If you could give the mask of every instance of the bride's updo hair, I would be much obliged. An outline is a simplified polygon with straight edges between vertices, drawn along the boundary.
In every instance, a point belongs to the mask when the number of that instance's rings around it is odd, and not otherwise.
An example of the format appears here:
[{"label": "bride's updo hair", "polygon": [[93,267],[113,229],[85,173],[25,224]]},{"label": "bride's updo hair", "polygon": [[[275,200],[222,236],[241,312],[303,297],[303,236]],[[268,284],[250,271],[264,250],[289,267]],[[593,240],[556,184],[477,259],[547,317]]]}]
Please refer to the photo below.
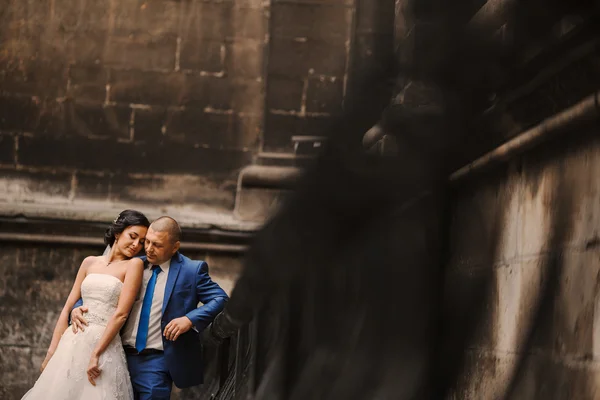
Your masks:
[{"label": "bride's updo hair", "polygon": [[123,210],[106,230],[104,237],[105,244],[112,247],[115,241],[116,235],[122,233],[128,226],[144,226],[148,228],[150,226],[150,222],[144,214],[135,210]]}]

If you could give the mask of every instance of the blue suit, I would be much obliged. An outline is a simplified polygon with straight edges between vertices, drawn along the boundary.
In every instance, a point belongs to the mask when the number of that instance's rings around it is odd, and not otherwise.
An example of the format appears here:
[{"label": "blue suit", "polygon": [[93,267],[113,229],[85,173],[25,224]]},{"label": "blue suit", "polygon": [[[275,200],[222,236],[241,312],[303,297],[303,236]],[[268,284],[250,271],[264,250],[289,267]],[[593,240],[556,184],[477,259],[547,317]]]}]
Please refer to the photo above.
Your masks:
[{"label": "blue suit", "polygon": [[[174,342],[168,341],[163,337],[164,355],[167,366],[176,386],[180,388],[190,387],[203,383],[202,348],[200,340],[200,334],[225,307],[228,297],[218,284],[212,281],[208,273],[208,264],[203,261],[194,261],[177,252],[171,260],[165,291],[161,324],[161,332],[170,321],[185,315],[190,319],[195,328],[182,335]],[[199,302],[203,302],[203,306],[198,307]]]},{"label": "blue suit", "polygon": [[[194,327],[174,341],[168,341],[163,337],[163,345],[164,353],[148,355],[128,355],[128,364],[133,385],[136,392],[136,398],[145,399],[170,398],[171,378],[177,387],[182,388],[203,384],[202,346],[199,335],[223,309],[228,299],[227,295],[218,284],[212,281],[208,273],[208,264],[203,261],[194,261],[177,252],[171,259],[165,290],[162,312],[161,332],[171,320],[184,316],[188,316]],[[82,305],[81,300],[74,307]],[[202,307],[197,306],[199,302],[203,303]],[[142,257],[145,263],[147,257]]]}]

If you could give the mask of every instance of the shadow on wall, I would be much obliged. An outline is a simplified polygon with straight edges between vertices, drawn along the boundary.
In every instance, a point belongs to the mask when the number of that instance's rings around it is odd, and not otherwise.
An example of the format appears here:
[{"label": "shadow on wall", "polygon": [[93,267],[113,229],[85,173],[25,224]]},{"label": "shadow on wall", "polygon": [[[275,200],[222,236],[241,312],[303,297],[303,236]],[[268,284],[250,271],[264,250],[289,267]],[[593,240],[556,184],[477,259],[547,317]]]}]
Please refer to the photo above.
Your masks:
[{"label": "shadow on wall", "polygon": [[[463,313],[471,311],[468,300],[479,300],[475,295],[465,300],[463,296],[477,290],[489,278],[489,292],[484,294],[477,334],[468,342],[466,366],[459,379],[452,398],[463,399],[491,398],[498,399],[593,399],[599,396],[600,382],[595,359],[597,305],[600,265],[596,243],[599,221],[598,206],[599,140],[591,133],[579,139],[572,135],[566,147],[564,143],[549,143],[526,157],[524,162],[517,160],[512,171],[505,176],[486,177],[486,181],[472,182],[468,189],[460,189],[453,200],[457,222],[451,232],[452,254],[448,270],[446,319],[449,326],[460,325],[466,318]],[[481,237],[480,232],[486,232],[486,222],[494,213],[505,220],[495,222],[501,229],[494,242],[487,242],[493,235]],[[489,251],[490,244],[495,248],[495,257],[482,264],[480,254]],[[453,346],[451,336],[446,346]]]}]

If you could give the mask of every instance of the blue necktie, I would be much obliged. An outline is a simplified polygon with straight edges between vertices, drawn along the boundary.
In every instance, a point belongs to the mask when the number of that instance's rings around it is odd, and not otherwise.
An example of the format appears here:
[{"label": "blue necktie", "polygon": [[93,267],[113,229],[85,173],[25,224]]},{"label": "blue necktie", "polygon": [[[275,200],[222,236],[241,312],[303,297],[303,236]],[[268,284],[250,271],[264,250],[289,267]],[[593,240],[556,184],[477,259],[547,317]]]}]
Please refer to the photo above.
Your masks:
[{"label": "blue necktie", "polygon": [[152,300],[156,283],[157,276],[161,271],[160,267],[155,264],[152,268],[153,272],[148,282],[145,293],[141,310],[137,333],[135,346],[138,352],[140,352],[146,348],[149,324],[150,314],[152,304]]}]

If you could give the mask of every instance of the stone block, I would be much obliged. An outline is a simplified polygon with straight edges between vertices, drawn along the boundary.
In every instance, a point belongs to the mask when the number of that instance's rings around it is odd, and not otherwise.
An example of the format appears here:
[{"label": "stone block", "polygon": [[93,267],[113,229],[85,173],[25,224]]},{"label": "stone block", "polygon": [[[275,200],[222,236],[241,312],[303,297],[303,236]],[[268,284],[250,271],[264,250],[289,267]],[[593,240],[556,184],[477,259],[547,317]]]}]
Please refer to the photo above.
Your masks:
[{"label": "stone block", "polygon": [[109,74],[107,70],[100,66],[93,66],[91,67],[72,65],[69,70],[69,77],[70,81],[69,90],[69,97],[78,100],[89,101],[99,103],[105,102],[106,96],[106,88]]},{"label": "stone block", "polygon": [[50,172],[26,170],[7,170],[2,172],[2,176],[0,179],[0,188],[1,198],[6,201],[29,202],[37,202],[42,201],[58,203],[67,203],[71,190],[72,174],[63,172]]},{"label": "stone block", "polygon": [[232,108],[232,97],[236,86],[232,80],[225,77],[201,76],[194,74],[188,74],[186,78],[185,86],[179,94],[179,100],[181,104],[189,107],[200,108],[208,107],[221,110],[227,110]]},{"label": "stone block", "polygon": [[167,73],[147,71],[116,70],[111,72],[110,83],[110,100],[120,103],[126,103],[150,105],[162,105],[164,106],[181,104],[181,99],[182,93],[186,85],[186,78],[184,74],[180,73]]},{"label": "stone block", "polygon": [[223,41],[218,40],[198,39],[193,36],[188,38],[182,38],[180,54],[180,67],[182,70],[201,71],[211,73],[221,73],[224,69],[225,51],[225,45]]},{"label": "stone block", "polygon": [[15,137],[12,135],[0,135],[0,164],[15,164]]},{"label": "stone block", "polygon": [[24,267],[17,271],[9,271],[5,273],[5,289],[1,296],[3,307],[19,307],[32,308],[38,311],[55,311],[61,309],[73,284],[75,274],[65,279],[55,278],[61,269],[72,270],[72,258],[56,259],[55,263],[50,264],[44,253],[35,248],[20,246],[19,251],[19,262]]},{"label": "stone block", "polygon": [[327,129],[332,120],[327,117],[301,117],[297,116],[268,113],[265,124],[264,139],[264,151],[289,151],[293,149],[291,140],[292,136],[298,135],[321,136],[327,133]]},{"label": "stone block", "polygon": [[118,2],[114,8],[114,27],[115,31],[126,34],[139,32],[156,37],[162,36],[168,34],[177,34],[180,26],[181,9],[182,3],[178,1],[150,0],[131,0],[127,1]]},{"label": "stone block", "polygon": [[280,38],[309,38],[336,44],[343,46],[349,39],[350,29],[352,21],[352,9],[348,7],[342,7],[325,4],[308,4],[299,2],[295,3],[281,3],[275,2],[272,7],[271,14],[272,36]]},{"label": "stone block", "polygon": [[50,11],[50,3],[40,4],[35,0],[28,0],[18,1],[6,0],[1,3],[3,13],[0,17],[0,21],[8,25],[11,22],[20,22],[24,25],[40,25],[47,21],[48,15]]},{"label": "stone block", "polygon": [[345,45],[337,44],[331,44],[313,39],[299,40],[284,38],[272,37],[269,58],[269,73],[283,75],[304,77],[311,71],[316,74],[335,76],[343,76],[345,72],[347,55]]},{"label": "stone block", "polygon": [[78,171],[76,175],[76,186],[74,191],[75,199],[83,199],[87,200],[90,199],[102,201],[108,201],[110,189],[110,177],[105,174],[100,174]]},{"label": "stone block", "polygon": [[267,79],[267,108],[273,110],[300,111],[301,107],[304,87],[304,80],[298,77],[290,78],[285,76],[269,75]]},{"label": "stone block", "polygon": [[123,106],[108,106],[100,104],[78,102],[68,104],[67,130],[70,134],[92,138],[109,138],[126,140],[130,140],[130,131],[131,109]]},{"label": "stone block", "polygon": [[235,41],[226,45],[226,69],[228,76],[236,78],[259,78],[263,76],[264,43],[250,40],[235,39]]},{"label": "stone block", "polygon": [[341,112],[343,97],[343,79],[340,78],[330,79],[325,78],[321,79],[312,78],[314,79],[309,79],[306,98],[306,112],[321,112],[335,114]]},{"label": "stone block", "polygon": [[100,31],[91,31],[71,33],[63,33],[64,37],[64,46],[65,58],[72,64],[76,64],[82,66],[98,66],[104,59],[105,51],[107,47],[108,39],[108,35],[105,29]]},{"label": "stone block", "polygon": [[66,132],[66,116],[67,118],[65,103],[59,100],[48,99],[48,100],[43,101],[39,104],[40,110],[36,128],[34,130],[35,134],[51,136],[63,136]]},{"label": "stone block", "polygon": [[0,97],[0,130],[5,131],[30,132],[35,129],[39,120],[39,113],[40,111],[37,102],[30,97]]},{"label": "stone block", "polygon": [[[234,28],[228,34],[236,38],[249,39],[261,42],[264,42],[266,38],[268,23],[268,14],[263,9],[251,8],[234,7],[231,14],[231,23]],[[238,5],[239,1],[235,3]]]},{"label": "stone block", "polygon": [[201,145],[215,148],[222,147],[230,147],[235,138],[233,136],[233,115],[229,113],[211,113],[196,109],[189,109],[178,111],[170,111],[166,128],[168,138],[179,143],[184,143],[190,145]]},{"label": "stone block", "polygon": [[54,98],[64,96],[67,86],[67,77],[65,64],[63,60],[55,58],[51,60],[32,59],[24,60],[15,59],[0,63],[0,84],[5,92],[21,95],[36,96],[43,98]]},{"label": "stone block", "polygon": [[231,86],[232,108],[237,113],[243,114],[246,116],[255,116],[262,115],[264,111],[265,93],[265,86],[262,79],[233,79]]},{"label": "stone block", "polygon": [[233,36],[233,32],[237,29],[232,18],[232,14],[234,5],[233,2],[211,2],[194,0],[183,4],[183,9],[179,32],[183,41],[210,40],[222,41],[227,37]]},{"label": "stone block", "polygon": [[162,144],[165,138],[165,134],[163,132],[163,128],[166,122],[167,114],[166,110],[161,108],[153,108],[151,109],[134,109],[134,140],[137,142],[142,142],[158,146]]},{"label": "stone block", "polygon": [[173,174],[166,176],[135,176],[124,174],[116,174],[111,181],[111,201],[120,202],[133,202],[141,204],[157,204],[170,205],[174,204],[183,205],[194,203],[201,203],[205,206],[208,204],[230,209],[233,205],[233,191],[223,190],[222,182],[217,182],[198,175],[177,175]]},{"label": "stone block", "polygon": [[[92,140],[82,137],[59,138],[43,137],[21,137],[19,143],[19,163],[25,166],[78,168],[103,170],[113,168],[119,168],[118,160],[127,158],[126,147],[120,143],[114,143],[104,140]],[[56,157],[59,153],[62,157]],[[109,160],[113,160],[112,164]]]},{"label": "stone block", "polygon": [[110,17],[111,5],[111,0],[88,1],[56,0],[53,8],[54,12],[50,14],[52,23],[60,30],[69,31],[106,30],[108,27],[108,22]]},{"label": "stone block", "polygon": [[175,67],[175,61],[177,45],[177,37],[169,35],[154,37],[145,33],[138,33],[126,35],[113,35],[109,36],[104,54],[105,65],[117,68],[123,68],[140,69],[146,71],[172,71]]},{"label": "stone block", "polygon": [[60,308],[52,312],[34,310],[30,310],[26,313],[23,313],[23,309],[18,307],[1,308],[3,321],[0,325],[0,345],[12,345],[24,347],[33,347],[46,348],[50,344],[55,325],[60,314]]},{"label": "stone block", "polygon": [[39,370],[39,366],[34,366],[32,362],[32,351],[31,347],[4,346],[0,346],[0,360],[4,360],[0,365],[0,375],[2,378],[2,382],[8,382],[12,385],[25,384],[31,383],[29,378],[34,370]]}]

